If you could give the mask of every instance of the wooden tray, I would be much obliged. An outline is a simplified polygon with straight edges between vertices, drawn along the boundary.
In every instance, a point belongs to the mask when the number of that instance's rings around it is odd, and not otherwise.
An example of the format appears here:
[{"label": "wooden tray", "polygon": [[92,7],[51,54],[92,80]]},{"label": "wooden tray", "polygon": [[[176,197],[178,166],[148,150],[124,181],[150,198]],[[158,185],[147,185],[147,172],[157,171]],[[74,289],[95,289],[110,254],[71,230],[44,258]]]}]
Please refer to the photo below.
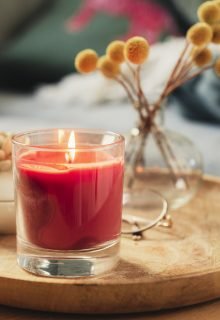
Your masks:
[{"label": "wooden tray", "polygon": [[202,302],[216,298],[220,296],[220,179],[206,177],[197,196],[189,205],[174,213],[174,227],[170,230],[153,230],[145,233],[146,239],[136,242],[128,238],[122,238],[121,259],[117,268],[109,274],[101,277],[85,279],[72,280],[56,279],[37,277],[27,273],[19,268],[16,263],[15,236],[0,236],[0,304],[38,310],[79,313],[127,313],[178,307]]}]

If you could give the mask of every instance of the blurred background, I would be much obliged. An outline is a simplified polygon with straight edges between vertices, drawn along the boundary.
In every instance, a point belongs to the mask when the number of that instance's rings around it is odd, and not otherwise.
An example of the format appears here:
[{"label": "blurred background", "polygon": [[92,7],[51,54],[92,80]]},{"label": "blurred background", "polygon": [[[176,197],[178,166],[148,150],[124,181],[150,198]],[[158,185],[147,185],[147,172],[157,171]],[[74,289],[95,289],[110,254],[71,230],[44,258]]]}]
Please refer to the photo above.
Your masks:
[{"label": "blurred background", "polygon": [[119,38],[127,38],[134,35],[142,35],[148,38],[151,43],[165,39],[171,35],[184,34],[187,28],[196,18],[196,8],[201,1],[195,0],[182,1],[174,0],[157,1],[143,0],[122,0],[118,1],[102,0],[0,0],[0,45],[1,49],[0,62],[0,69],[1,73],[0,82],[1,88],[21,90],[31,90],[41,83],[58,81],[64,76],[73,71],[73,58],[76,53],[86,47],[91,47],[103,54],[106,46],[111,40]]},{"label": "blurred background", "polygon": [[[102,0],[0,0],[0,130],[19,131],[35,128],[62,126],[93,127],[104,128],[121,132],[128,132],[134,124],[136,118],[131,106],[123,98],[120,94],[114,99],[115,88],[108,89],[112,85],[99,78],[89,78],[74,74],[74,57],[80,50],[91,47],[101,54],[105,52],[106,45],[111,41],[117,39],[126,39],[131,36],[138,35],[144,36],[153,44],[160,42],[155,47],[155,55],[165,55],[159,71],[154,77],[159,79],[163,73],[167,73],[166,66],[168,56],[172,58],[174,64],[176,57],[176,48],[179,48],[179,39],[184,36],[189,26],[197,20],[196,11],[202,0],[122,0],[118,1]],[[205,157],[205,171],[214,174],[220,174],[219,162],[220,156],[218,151],[220,143],[219,125],[220,119],[220,82],[211,71],[174,92],[165,115],[166,125],[172,129],[186,134],[198,145]],[[155,88],[151,88],[151,94],[158,90],[155,80]],[[167,41],[171,44],[167,47]]]}]

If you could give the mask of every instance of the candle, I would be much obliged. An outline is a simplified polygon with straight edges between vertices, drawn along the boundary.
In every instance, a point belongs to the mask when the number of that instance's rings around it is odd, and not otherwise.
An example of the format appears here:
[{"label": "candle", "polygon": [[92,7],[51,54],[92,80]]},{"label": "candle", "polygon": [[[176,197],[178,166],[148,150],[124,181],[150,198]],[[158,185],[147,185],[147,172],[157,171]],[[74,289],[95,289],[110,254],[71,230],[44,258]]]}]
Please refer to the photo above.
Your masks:
[{"label": "candle", "polygon": [[75,131],[79,139],[79,144],[73,130],[57,130],[57,140],[50,144],[46,143],[31,147],[24,144],[18,145],[20,150],[15,150],[15,181],[16,189],[18,246],[23,252],[25,247],[40,248],[49,252],[62,251],[62,256],[69,252],[92,251],[116,245],[119,240],[121,225],[123,174],[123,139],[119,136],[115,136],[109,133],[104,135],[95,133],[85,134],[88,141],[90,136],[102,136],[100,144],[83,141],[82,131]]},{"label": "candle", "polygon": [[[98,162],[93,162],[97,159],[96,154],[85,153],[83,155],[76,155],[75,161],[72,165],[56,167],[57,163],[65,161],[60,154],[44,152],[39,151],[34,154],[23,156],[19,162],[18,167],[19,180],[18,191],[23,212],[24,223],[26,227],[25,234],[26,240],[30,241],[35,245],[50,249],[64,249],[68,250],[75,249],[87,249],[117,238],[120,232],[121,218],[121,205],[123,168],[122,163],[109,159],[106,153],[101,154]],[[50,166],[42,165],[43,162],[52,164]],[[29,165],[30,160],[36,164]]]}]

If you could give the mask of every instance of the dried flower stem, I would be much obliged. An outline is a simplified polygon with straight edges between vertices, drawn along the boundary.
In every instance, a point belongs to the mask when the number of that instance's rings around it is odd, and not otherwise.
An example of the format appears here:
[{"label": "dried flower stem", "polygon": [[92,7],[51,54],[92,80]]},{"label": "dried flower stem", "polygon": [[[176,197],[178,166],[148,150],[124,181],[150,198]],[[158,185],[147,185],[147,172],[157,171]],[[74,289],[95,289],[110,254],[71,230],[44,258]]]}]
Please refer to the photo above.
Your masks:
[{"label": "dried flower stem", "polygon": [[[138,151],[135,155],[134,160],[132,164],[133,169],[133,173],[128,182],[128,187],[132,187],[136,173],[136,169],[137,165],[141,160],[143,156],[143,152],[147,136],[151,130],[154,136],[155,136],[155,140],[171,172],[175,182],[180,178],[180,174],[176,173],[175,167],[176,169],[181,170],[177,160],[164,134],[158,127],[154,122],[155,114],[151,114],[150,107],[141,87],[140,78],[140,68],[137,68],[136,77],[138,90],[137,95],[138,100],[139,98],[139,104],[145,108],[148,112],[147,117],[145,117],[145,123],[145,130],[141,134],[141,142]],[[134,150],[132,148],[131,152],[132,154]],[[126,159],[130,160],[130,156]],[[139,110],[140,115],[142,110]],[[148,118],[148,122],[146,121]]]},{"label": "dried flower stem", "polygon": [[185,78],[191,70],[193,66],[193,61],[191,60],[184,65],[183,66],[178,75],[175,79],[174,84],[177,80],[178,81],[181,79],[185,79]]},{"label": "dried flower stem", "polygon": [[141,111],[141,107],[139,101],[136,101],[129,89],[129,86],[128,88],[127,83],[118,77],[113,78],[124,88],[127,93],[129,99],[133,105],[135,109],[139,112],[140,117],[142,121],[145,121],[145,116],[143,115]]},{"label": "dried flower stem", "polygon": [[[128,188],[132,186],[136,173],[136,167],[140,160],[143,155],[143,151],[145,144],[146,137],[151,130],[153,134],[156,142],[167,165],[170,169],[172,175],[175,182],[181,177],[183,178],[181,174],[182,169],[176,158],[174,153],[166,137],[162,131],[158,127],[155,123],[154,120],[156,113],[155,111],[161,106],[158,103],[158,107],[151,112],[150,107],[145,95],[144,94],[141,86],[140,77],[140,66],[137,67],[136,74],[136,79],[138,91],[137,92],[137,97],[139,101],[140,106],[143,106],[147,111],[147,116],[144,120],[142,117],[142,121],[145,120],[145,126],[146,124],[145,131],[141,138],[141,144],[133,162],[133,177],[130,177],[128,184]],[[183,67],[178,70],[180,74],[183,68]],[[172,79],[170,77],[170,83],[172,83]],[[170,89],[167,85],[167,91]],[[172,73],[175,75],[175,72]],[[166,94],[166,91],[163,92]]]},{"label": "dried flower stem", "polygon": [[163,143],[163,139],[160,131],[154,129],[157,129],[154,127],[152,128],[154,135],[154,137],[159,148],[165,161],[167,165],[170,170],[174,183],[176,183],[177,177],[175,170],[173,167],[173,166],[167,155],[167,150],[165,149],[165,145]]},{"label": "dried flower stem", "polygon": [[128,68],[131,72],[133,77],[135,77],[135,70],[127,60],[126,64]]},{"label": "dried flower stem", "polygon": [[172,71],[170,76],[165,87],[160,96],[158,100],[154,105],[154,115],[160,107],[162,102],[168,95],[168,90],[171,84],[173,83],[176,76],[183,66],[184,65],[183,62],[186,54],[190,46],[189,42],[186,42],[185,46],[175,66],[174,67],[173,71]]},{"label": "dried flower stem", "polygon": [[141,141],[138,150],[135,154],[134,159],[132,163],[132,174],[129,178],[127,185],[128,188],[131,188],[134,182],[135,177],[137,172],[136,170],[137,166],[140,162],[143,157],[143,151],[145,146],[146,140],[147,137],[150,132],[149,130],[147,133],[145,132],[141,134]]},{"label": "dried flower stem", "polygon": [[125,75],[121,73],[121,78],[118,77],[114,79],[119,82],[127,92],[129,98],[136,109],[139,113],[141,122],[139,129],[140,129],[140,136],[141,140],[136,151],[135,152],[135,147],[130,150],[130,155],[126,158],[130,161],[132,156],[132,175],[129,179],[128,183],[128,187],[132,187],[136,173],[137,166],[143,156],[146,139],[151,131],[163,157],[171,173],[174,183],[176,183],[180,178],[185,182],[185,186],[188,187],[188,183],[186,179],[183,175],[183,169],[181,165],[178,161],[166,136],[155,122],[155,117],[161,106],[162,101],[174,90],[179,86],[200,74],[206,70],[213,67],[213,64],[206,67],[202,68],[195,72],[191,73],[193,65],[193,61],[186,58],[186,54],[190,44],[187,42],[170,76],[164,89],[156,103],[154,105],[150,106],[141,86],[140,73],[141,68],[139,64],[135,71],[128,63],[128,65],[134,77],[134,83],[131,82]]},{"label": "dried flower stem", "polygon": [[129,89],[129,88],[126,83],[126,82],[119,78],[120,77],[115,77],[114,79],[124,88],[127,94],[129,99],[134,106],[135,104],[135,100],[132,94]]},{"label": "dried flower stem", "polygon": [[142,99],[144,100],[144,104],[145,108],[150,115],[150,108],[149,103],[146,97],[143,92],[142,86],[141,85],[140,74],[141,66],[139,65],[136,70],[135,76],[137,84],[138,92],[137,94],[139,98],[141,104]]},{"label": "dried flower stem", "polygon": [[126,75],[121,72],[120,73],[121,77],[123,81],[123,82],[127,83],[127,84],[132,92],[132,94],[136,96],[136,90],[132,82]]},{"label": "dried flower stem", "polygon": [[185,182],[187,188],[189,185],[186,178],[182,175],[183,169],[175,155],[169,141],[166,136],[160,128],[155,124],[152,127],[153,132],[161,151],[166,162],[172,174],[174,182],[176,182],[181,178]]},{"label": "dried flower stem", "polygon": [[197,71],[182,79],[180,79],[177,81],[176,82],[173,86],[171,86],[167,92],[167,96],[168,95],[172,92],[178,87],[191,80],[197,76],[201,74],[205,71],[214,67],[214,65],[212,64],[210,65],[209,65],[200,69]]},{"label": "dried flower stem", "polygon": [[181,54],[171,74],[166,87],[165,87],[164,91],[166,91],[167,88],[172,80],[174,79],[182,64],[185,56],[190,45],[189,42],[186,42],[185,45],[184,49],[183,49]]}]

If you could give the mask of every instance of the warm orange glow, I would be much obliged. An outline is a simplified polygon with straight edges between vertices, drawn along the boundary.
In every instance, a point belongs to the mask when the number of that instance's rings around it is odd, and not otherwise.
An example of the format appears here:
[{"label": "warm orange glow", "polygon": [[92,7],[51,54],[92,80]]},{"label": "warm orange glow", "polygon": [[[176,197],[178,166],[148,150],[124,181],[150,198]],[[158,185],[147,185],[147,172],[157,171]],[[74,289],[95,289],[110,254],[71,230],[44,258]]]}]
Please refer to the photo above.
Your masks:
[{"label": "warm orange glow", "polygon": [[76,147],[75,139],[75,135],[73,130],[70,135],[68,143],[68,147],[70,150],[65,154],[65,158],[68,163],[70,163],[74,162],[75,156],[75,145]]},{"label": "warm orange glow", "polygon": [[61,144],[62,144],[64,140],[64,136],[65,134],[64,130],[60,129],[58,131],[58,143]]}]

